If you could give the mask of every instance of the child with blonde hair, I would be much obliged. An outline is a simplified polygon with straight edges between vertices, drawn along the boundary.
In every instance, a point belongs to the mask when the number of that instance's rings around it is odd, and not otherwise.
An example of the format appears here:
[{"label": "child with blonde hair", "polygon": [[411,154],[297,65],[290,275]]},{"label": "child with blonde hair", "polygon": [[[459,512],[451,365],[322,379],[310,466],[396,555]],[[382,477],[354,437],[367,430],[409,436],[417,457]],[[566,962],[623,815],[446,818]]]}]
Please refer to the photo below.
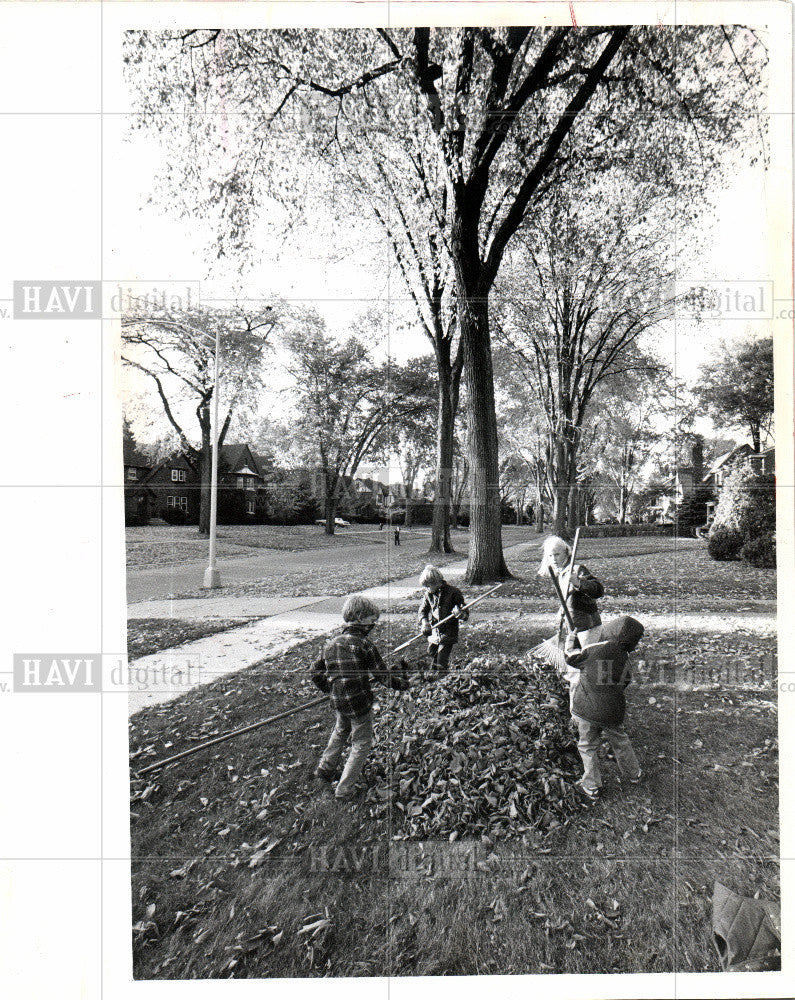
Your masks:
[{"label": "child with blonde hair", "polygon": [[[561,536],[551,535],[546,538],[542,550],[542,559],[538,572],[539,576],[548,577],[550,567],[554,570],[557,578],[581,646],[598,641],[601,627],[601,617],[598,610],[597,599],[604,595],[604,587],[583,564],[571,565],[572,548]],[[561,609],[561,618],[565,617]]]}]

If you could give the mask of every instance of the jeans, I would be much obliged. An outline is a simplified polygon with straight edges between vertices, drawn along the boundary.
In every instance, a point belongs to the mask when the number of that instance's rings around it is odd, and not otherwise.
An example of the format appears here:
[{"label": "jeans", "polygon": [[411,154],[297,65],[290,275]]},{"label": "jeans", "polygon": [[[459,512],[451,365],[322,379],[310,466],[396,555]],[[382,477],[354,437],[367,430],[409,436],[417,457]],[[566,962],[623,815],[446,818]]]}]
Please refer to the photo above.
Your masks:
[{"label": "jeans", "polygon": [[449,668],[449,661],[454,643],[442,642],[438,644],[433,642],[429,642],[428,647],[428,653],[431,658],[433,667],[441,672],[447,672]]},{"label": "jeans", "polygon": [[609,742],[622,775],[627,778],[634,779],[640,775],[640,767],[629,738],[622,726],[604,727],[573,715],[573,719],[577,725],[579,733],[578,749],[584,768],[582,786],[589,791],[594,791],[602,787],[602,782],[598,759],[598,754],[602,737]]},{"label": "jeans", "polygon": [[371,712],[359,717],[350,718],[337,712],[335,726],[320,762],[320,769],[332,774],[338,767],[347,738],[350,734],[351,748],[342,775],[337,785],[335,793],[337,798],[347,798],[353,796],[356,784],[360,777],[370,750],[374,742],[374,738]]}]

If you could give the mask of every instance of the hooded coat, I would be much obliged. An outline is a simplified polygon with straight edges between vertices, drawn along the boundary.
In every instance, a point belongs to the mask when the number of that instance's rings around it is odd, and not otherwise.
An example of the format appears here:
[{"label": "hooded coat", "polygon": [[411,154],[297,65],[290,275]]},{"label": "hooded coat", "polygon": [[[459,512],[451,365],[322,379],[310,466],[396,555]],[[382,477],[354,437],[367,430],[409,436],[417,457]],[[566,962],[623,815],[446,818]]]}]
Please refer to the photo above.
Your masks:
[{"label": "hooded coat", "polygon": [[627,709],[624,691],[631,679],[628,654],[635,649],[644,632],[642,624],[626,615],[607,623],[602,628],[601,641],[579,649],[576,634],[570,634],[566,642],[565,655],[566,662],[580,671],[579,681],[573,688],[571,706],[572,714],[600,726],[607,727],[621,726]]}]

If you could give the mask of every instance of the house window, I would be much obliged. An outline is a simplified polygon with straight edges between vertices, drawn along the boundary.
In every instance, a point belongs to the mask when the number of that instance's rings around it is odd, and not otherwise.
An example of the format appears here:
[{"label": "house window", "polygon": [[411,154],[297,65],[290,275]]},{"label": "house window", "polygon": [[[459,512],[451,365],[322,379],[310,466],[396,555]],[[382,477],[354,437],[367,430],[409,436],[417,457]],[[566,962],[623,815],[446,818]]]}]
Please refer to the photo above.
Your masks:
[{"label": "house window", "polygon": [[186,482],[186,470],[182,469],[171,469],[171,482]]},{"label": "house window", "polygon": [[241,476],[237,476],[237,488],[244,489],[246,484],[245,477]]},{"label": "house window", "polygon": [[183,497],[167,496],[167,507],[171,507],[178,508],[186,512],[187,512],[188,506],[187,497]]},{"label": "house window", "polygon": [[127,467],[127,480],[133,481],[137,480],[137,468],[133,467]]},{"label": "house window", "polygon": [[250,499],[247,503],[247,513],[252,516],[255,512],[255,501]]}]

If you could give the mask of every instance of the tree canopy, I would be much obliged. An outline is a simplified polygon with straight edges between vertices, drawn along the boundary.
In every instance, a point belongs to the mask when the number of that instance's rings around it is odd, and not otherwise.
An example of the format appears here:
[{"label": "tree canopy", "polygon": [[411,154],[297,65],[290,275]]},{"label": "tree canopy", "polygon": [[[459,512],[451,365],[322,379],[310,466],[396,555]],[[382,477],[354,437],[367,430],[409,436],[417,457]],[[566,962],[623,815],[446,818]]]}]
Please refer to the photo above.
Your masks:
[{"label": "tree canopy", "polygon": [[701,367],[699,381],[695,389],[696,394],[718,428],[742,428],[748,432],[755,451],[760,451],[762,442],[771,431],[774,409],[774,348],[772,335],[759,338],[750,333],[739,343],[721,342],[712,360]]}]

